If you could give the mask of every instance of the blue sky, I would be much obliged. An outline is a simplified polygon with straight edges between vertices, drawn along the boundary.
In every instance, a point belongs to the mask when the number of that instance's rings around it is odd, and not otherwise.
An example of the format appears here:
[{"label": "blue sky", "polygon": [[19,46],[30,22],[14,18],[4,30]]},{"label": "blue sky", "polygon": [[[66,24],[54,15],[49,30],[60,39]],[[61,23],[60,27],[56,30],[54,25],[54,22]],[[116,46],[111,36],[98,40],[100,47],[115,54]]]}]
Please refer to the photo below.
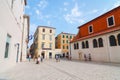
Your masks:
[{"label": "blue sky", "polygon": [[[27,5],[25,9],[25,13],[29,15],[30,17],[30,35],[33,35],[38,25],[43,26],[48,26],[56,28],[56,35],[62,32],[77,34],[78,30],[77,27],[95,18],[112,9],[120,5],[120,0],[27,0]],[[29,43],[30,43],[29,46],[32,42],[32,39]]]}]

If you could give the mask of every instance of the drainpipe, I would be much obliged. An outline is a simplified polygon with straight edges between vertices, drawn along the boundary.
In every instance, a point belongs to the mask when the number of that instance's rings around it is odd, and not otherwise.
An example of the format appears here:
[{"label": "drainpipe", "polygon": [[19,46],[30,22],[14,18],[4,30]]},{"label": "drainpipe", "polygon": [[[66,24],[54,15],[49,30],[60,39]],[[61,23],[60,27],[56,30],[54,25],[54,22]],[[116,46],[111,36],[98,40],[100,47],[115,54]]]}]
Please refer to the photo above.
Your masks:
[{"label": "drainpipe", "polygon": [[24,31],[24,23],[23,25],[22,34],[21,45],[21,51],[20,58],[20,62],[22,62],[22,58],[23,48],[23,43]]},{"label": "drainpipe", "polygon": [[19,52],[19,43],[15,44],[16,47],[17,45],[17,55],[16,62],[18,62]]}]

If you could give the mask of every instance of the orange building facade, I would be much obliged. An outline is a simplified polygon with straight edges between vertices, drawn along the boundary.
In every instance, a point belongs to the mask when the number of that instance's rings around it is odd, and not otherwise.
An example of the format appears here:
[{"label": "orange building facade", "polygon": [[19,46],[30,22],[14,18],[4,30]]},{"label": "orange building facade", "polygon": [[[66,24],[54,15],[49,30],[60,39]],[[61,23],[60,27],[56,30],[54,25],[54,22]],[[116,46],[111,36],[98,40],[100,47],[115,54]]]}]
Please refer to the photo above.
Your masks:
[{"label": "orange building facade", "polygon": [[85,60],[85,55],[89,61],[89,57],[92,58],[93,61],[97,61],[112,62],[120,62],[120,52],[119,54],[120,50],[119,51],[120,47],[120,6],[116,8],[115,8],[112,10],[92,20],[78,27],[79,31],[75,38],[71,41],[71,48],[72,48],[70,53],[74,60],[75,59]]},{"label": "orange building facade", "polygon": [[57,49],[61,49],[62,51],[63,57],[65,57],[69,56],[69,44],[71,40],[72,40],[75,35],[76,34],[65,33],[63,32],[58,35],[57,36],[55,40],[57,40],[55,42],[56,46],[55,44],[56,48]]}]

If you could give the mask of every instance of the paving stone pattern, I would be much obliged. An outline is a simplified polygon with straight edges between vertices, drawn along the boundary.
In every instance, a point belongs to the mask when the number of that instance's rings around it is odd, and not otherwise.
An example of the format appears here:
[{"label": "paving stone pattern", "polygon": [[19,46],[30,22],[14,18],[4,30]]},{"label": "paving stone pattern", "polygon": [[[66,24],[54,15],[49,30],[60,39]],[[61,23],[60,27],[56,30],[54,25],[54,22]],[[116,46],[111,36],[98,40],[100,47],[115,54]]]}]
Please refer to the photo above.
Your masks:
[{"label": "paving stone pattern", "polygon": [[19,63],[11,69],[5,72],[1,73],[0,74],[0,80],[120,80],[120,64],[117,65],[109,63],[102,63],[86,62],[72,61],[64,60],[59,61],[61,62],[56,62],[53,58],[53,60],[44,60],[43,63],[37,64],[36,65],[34,61],[29,62],[25,62]]}]

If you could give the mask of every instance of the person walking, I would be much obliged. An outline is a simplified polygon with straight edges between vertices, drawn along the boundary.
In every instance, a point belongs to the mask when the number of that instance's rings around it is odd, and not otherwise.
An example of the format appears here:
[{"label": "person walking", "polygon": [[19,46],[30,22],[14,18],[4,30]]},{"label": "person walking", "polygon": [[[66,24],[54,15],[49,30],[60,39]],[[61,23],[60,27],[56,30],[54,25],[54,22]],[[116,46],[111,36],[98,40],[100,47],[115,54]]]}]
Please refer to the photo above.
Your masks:
[{"label": "person walking", "polygon": [[91,60],[91,54],[89,52],[88,58],[90,62]]},{"label": "person walking", "polygon": [[40,56],[38,56],[37,59],[36,64],[39,64],[40,60]]},{"label": "person walking", "polygon": [[87,57],[85,53],[84,56],[85,61],[87,61]]},{"label": "person walking", "polygon": [[56,62],[58,62],[58,55],[56,55]]},{"label": "person walking", "polygon": [[31,54],[29,54],[29,63],[31,59]]},{"label": "person walking", "polygon": [[40,56],[41,59],[41,62],[43,62],[43,56],[41,54],[41,58]]}]

